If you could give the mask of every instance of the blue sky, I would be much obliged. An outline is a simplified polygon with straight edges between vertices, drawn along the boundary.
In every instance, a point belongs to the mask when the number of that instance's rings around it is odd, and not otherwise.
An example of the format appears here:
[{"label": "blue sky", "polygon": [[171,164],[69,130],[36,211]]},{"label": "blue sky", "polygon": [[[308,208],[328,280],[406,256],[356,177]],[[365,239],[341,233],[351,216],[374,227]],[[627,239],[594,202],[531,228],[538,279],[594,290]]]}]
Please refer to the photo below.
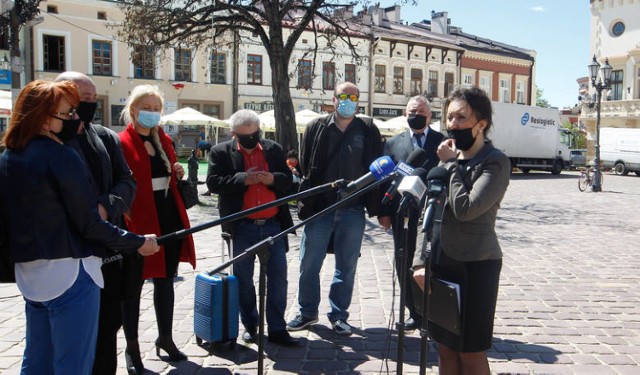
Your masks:
[{"label": "blue sky", "polygon": [[[587,66],[590,62],[589,50],[590,30],[590,13],[588,0],[489,0],[485,1],[465,0],[418,0],[418,6],[402,5],[401,16],[404,21],[415,22],[430,18],[431,11],[447,11],[452,25],[461,27],[464,32],[525,48],[535,50],[537,54],[536,85],[544,91],[543,95],[553,107],[570,107],[577,103],[578,91],[577,78],[588,75]],[[395,5],[395,0],[376,0],[384,7]]]}]

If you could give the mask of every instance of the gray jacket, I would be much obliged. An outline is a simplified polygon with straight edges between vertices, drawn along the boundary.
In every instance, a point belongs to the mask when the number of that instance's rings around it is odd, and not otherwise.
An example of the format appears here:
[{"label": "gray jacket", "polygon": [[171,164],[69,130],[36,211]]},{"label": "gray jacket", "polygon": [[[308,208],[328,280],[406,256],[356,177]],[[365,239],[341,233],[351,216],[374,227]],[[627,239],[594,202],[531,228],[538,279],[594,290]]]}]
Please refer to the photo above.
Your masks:
[{"label": "gray jacket", "polygon": [[[460,165],[456,162],[449,162],[441,165],[450,171],[449,181],[441,228],[441,247],[450,258],[460,261],[478,261],[502,258],[502,253],[495,230],[495,224],[497,213],[509,183],[511,166],[507,156],[487,142],[477,155],[465,165]],[[420,252],[416,252],[413,267],[424,265],[426,261]]]}]

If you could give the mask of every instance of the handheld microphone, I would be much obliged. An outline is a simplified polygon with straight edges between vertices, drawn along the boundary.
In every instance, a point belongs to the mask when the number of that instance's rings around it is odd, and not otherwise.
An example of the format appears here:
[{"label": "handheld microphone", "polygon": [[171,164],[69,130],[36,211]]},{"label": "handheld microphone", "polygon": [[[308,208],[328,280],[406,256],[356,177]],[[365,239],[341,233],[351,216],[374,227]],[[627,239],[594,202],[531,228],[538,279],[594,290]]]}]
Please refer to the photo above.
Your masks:
[{"label": "handheld microphone", "polygon": [[398,187],[397,190],[404,197],[410,196],[418,202],[422,199],[427,189],[427,187],[423,181],[424,177],[427,173],[425,169],[421,168],[416,168],[411,175],[403,178]]},{"label": "handheld microphone", "polygon": [[372,183],[385,177],[394,172],[395,164],[389,156],[382,156],[372,162],[369,168],[370,172],[354,181],[350,182],[340,193],[342,198]]},{"label": "handheld microphone", "polygon": [[444,195],[449,173],[446,168],[439,166],[439,167],[432,168],[427,177],[428,183],[427,195],[428,193],[427,206],[423,217],[422,228],[422,232],[426,232],[432,223],[436,208],[444,203]]},{"label": "handheld microphone", "polygon": [[393,180],[389,188],[385,193],[381,203],[382,205],[386,204],[394,198],[397,192],[398,186],[403,178],[409,176],[414,170],[414,166],[418,167],[427,161],[427,153],[424,149],[420,148],[413,151],[408,157],[406,163],[400,161],[396,167],[398,174],[397,178]]}]

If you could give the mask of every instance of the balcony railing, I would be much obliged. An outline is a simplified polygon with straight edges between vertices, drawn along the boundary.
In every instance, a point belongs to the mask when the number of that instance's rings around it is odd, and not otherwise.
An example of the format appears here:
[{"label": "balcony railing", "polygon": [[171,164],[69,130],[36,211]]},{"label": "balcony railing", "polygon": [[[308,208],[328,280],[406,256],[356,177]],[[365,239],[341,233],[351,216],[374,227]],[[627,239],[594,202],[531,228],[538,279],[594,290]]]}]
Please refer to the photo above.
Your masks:
[{"label": "balcony railing", "polygon": [[[601,118],[614,117],[618,118],[627,117],[634,117],[636,118],[640,117],[640,99],[635,99],[633,100],[605,101],[601,102]],[[596,119],[596,110],[595,105],[591,108],[588,106],[584,106],[582,114],[583,118]]]}]

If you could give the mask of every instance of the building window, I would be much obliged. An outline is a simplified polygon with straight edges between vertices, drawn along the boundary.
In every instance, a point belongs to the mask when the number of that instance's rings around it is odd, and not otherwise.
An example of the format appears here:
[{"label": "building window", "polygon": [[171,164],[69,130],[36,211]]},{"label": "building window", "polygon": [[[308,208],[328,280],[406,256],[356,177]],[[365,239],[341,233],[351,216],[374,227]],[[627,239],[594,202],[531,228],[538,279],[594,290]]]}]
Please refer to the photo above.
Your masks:
[{"label": "building window", "polygon": [[517,81],[516,84],[516,102],[519,104],[526,104],[525,87],[525,83],[522,81]]},{"label": "building window", "polygon": [[93,74],[96,75],[108,76],[112,75],[112,53],[111,49],[112,47],[111,42],[105,41],[98,41],[94,40],[92,44],[93,54]]},{"label": "building window", "polygon": [[48,35],[43,35],[43,43],[44,71],[56,71],[61,72],[66,70],[65,63],[65,42],[64,37]]},{"label": "building window", "polygon": [[53,5],[47,5],[47,12],[53,14],[58,14],[58,10],[57,6]]},{"label": "building window", "polygon": [[102,20],[107,20],[107,13],[103,11],[98,11],[97,14],[97,19]]},{"label": "building window", "polygon": [[617,37],[621,36],[624,33],[625,29],[625,24],[621,21],[617,21],[612,25],[611,32],[612,36]]},{"label": "building window", "polygon": [[213,52],[211,55],[211,70],[210,72],[211,78],[210,82],[216,84],[226,84],[226,55],[223,53],[219,53]]},{"label": "building window", "polygon": [[93,120],[91,122],[94,124],[106,125],[105,120],[105,113],[104,113],[106,106],[106,98],[104,97],[100,97],[96,99],[96,109]]},{"label": "building window", "polygon": [[313,72],[312,65],[312,60],[299,60],[298,65],[298,88],[305,89],[310,89],[312,86],[312,70]]},{"label": "building window", "polygon": [[382,93],[386,92],[386,86],[385,82],[386,68],[384,65],[375,65],[374,91],[378,93]]},{"label": "building window", "polygon": [[499,97],[499,101],[502,102],[509,103],[511,102],[510,97],[510,80],[506,79],[500,79],[499,82],[500,86]]},{"label": "building window", "polygon": [[260,85],[262,84],[262,55],[248,55],[247,62],[247,84]]},{"label": "building window", "polygon": [[135,46],[134,49],[133,59],[134,71],[134,78],[145,79],[155,79],[155,48],[151,46]]},{"label": "building window", "polygon": [[393,80],[393,93],[396,94],[403,94],[404,86],[404,68],[402,67],[397,67],[397,66],[393,68],[394,75]]},{"label": "building window", "polygon": [[463,79],[463,86],[467,87],[471,87],[473,84],[473,76],[470,74],[464,74]]},{"label": "building window", "polygon": [[490,77],[486,76],[481,76],[479,82],[479,87],[486,92],[489,97],[492,98],[491,80]]},{"label": "building window", "polygon": [[423,92],[422,91],[423,71],[420,69],[411,69],[411,85],[410,89],[411,95],[416,96],[414,95],[419,95]]},{"label": "building window", "polygon": [[438,97],[438,72],[436,71],[429,71],[428,88],[428,94],[432,97]]},{"label": "building window", "polygon": [[189,82],[192,81],[191,66],[192,59],[191,50],[187,49],[179,48],[174,49],[175,55],[174,65],[175,73],[175,81],[185,81]]},{"label": "building window", "polygon": [[356,68],[355,64],[345,64],[345,77],[344,77],[346,82],[356,83]]},{"label": "building window", "polygon": [[454,83],[454,74],[449,72],[445,72],[445,82],[444,93],[444,97],[448,97],[451,92],[453,91]]},{"label": "building window", "polygon": [[335,63],[331,62],[323,62],[323,74],[322,78],[323,86],[323,90],[335,90]]},{"label": "building window", "polygon": [[610,96],[611,94],[610,100],[622,100],[623,86],[623,70],[616,70],[612,71],[611,78],[611,87]]}]

